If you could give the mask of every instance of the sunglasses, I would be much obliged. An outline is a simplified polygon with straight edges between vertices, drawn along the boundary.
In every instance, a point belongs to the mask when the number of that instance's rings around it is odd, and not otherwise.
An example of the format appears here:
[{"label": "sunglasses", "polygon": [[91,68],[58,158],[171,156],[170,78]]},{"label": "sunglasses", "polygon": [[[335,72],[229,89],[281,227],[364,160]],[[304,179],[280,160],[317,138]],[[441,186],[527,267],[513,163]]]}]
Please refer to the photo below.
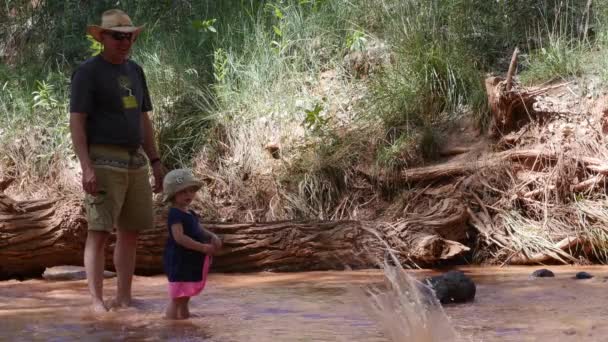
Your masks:
[{"label": "sunglasses", "polygon": [[128,41],[132,40],[133,34],[134,33],[128,33],[112,31],[106,31],[102,33],[109,36],[113,37],[111,38],[117,41],[121,41],[125,39],[130,40]]}]

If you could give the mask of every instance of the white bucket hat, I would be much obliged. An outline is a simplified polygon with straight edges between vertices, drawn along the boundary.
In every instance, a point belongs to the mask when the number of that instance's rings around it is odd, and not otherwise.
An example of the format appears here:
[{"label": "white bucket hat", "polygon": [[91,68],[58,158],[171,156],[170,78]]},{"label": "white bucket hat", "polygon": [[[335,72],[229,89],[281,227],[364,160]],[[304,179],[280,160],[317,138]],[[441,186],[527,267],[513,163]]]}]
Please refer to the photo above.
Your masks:
[{"label": "white bucket hat", "polygon": [[105,31],[114,31],[126,33],[132,33],[136,36],[140,33],[144,26],[134,26],[129,16],[121,10],[117,9],[112,9],[104,12],[101,19],[101,25],[89,25],[87,28],[87,33],[91,35],[96,41],[101,41],[101,34]]},{"label": "white bucket hat", "polygon": [[190,170],[184,169],[178,169],[168,172],[163,181],[163,202],[167,202],[171,200],[177,192],[181,191],[188,188],[194,187],[198,190],[203,186],[202,182],[196,180]]}]

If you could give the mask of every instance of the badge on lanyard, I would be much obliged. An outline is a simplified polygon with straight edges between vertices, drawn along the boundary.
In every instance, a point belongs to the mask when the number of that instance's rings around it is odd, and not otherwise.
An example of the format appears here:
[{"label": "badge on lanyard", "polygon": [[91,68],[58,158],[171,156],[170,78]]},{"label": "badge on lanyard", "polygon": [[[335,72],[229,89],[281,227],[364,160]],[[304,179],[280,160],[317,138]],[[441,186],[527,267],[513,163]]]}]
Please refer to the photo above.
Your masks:
[{"label": "badge on lanyard", "polygon": [[122,97],[124,109],[132,109],[137,107],[137,103],[136,98],[132,95],[128,95],[130,96],[126,96]]},{"label": "badge on lanyard", "polygon": [[130,87],[130,79],[126,76],[120,76],[119,79],[119,83],[121,87],[122,88],[128,91],[128,95],[122,97],[123,105],[124,109],[133,109],[137,107],[137,102],[135,96],[133,96],[132,91]]}]

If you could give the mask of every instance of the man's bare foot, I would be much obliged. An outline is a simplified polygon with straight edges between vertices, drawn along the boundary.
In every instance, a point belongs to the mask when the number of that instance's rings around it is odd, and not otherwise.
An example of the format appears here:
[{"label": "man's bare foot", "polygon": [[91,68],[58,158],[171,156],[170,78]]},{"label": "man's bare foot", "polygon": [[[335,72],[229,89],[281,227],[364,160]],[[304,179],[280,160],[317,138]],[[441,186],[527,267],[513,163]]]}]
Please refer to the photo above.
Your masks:
[{"label": "man's bare foot", "polygon": [[133,303],[131,299],[122,299],[116,298],[111,302],[110,307],[112,310],[121,309],[123,309],[131,307]]},{"label": "man's bare foot", "polygon": [[94,300],[91,306],[91,310],[95,313],[104,313],[108,311],[108,309],[102,300]]},{"label": "man's bare foot", "polygon": [[136,299],[120,300],[117,298],[111,302],[110,306],[111,310],[115,310],[131,308],[138,309],[146,309],[146,302],[141,300]]}]

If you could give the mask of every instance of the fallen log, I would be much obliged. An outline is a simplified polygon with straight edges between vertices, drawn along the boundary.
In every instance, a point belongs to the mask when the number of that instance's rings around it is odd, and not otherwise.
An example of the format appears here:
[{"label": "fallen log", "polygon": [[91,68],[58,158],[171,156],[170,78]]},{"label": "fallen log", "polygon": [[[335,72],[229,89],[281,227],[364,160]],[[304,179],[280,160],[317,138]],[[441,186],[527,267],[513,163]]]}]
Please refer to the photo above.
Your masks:
[{"label": "fallen log", "polygon": [[[427,214],[422,214],[394,225],[385,223],[353,221],[316,221],[249,223],[220,223],[204,222],[205,227],[215,232],[223,239],[225,248],[214,259],[214,270],[222,272],[240,272],[265,270],[280,271],[326,270],[333,269],[377,267],[378,260],[391,250],[404,262],[428,265],[456,257],[469,250],[465,245],[442,237],[467,229],[466,218],[460,210],[454,210],[453,205],[443,204]],[[0,192],[0,278],[39,275],[48,267],[63,265],[82,265],[84,243],[86,236],[86,224],[80,202],[62,200],[15,201]],[[154,229],[142,233],[138,240],[136,270],[138,274],[162,274],[162,254],[166,238],[166,209],[158,206],[156,210],[156,225]],[[107,269],[112,269],[111,257],[113,246],[107,249],[106,263]],[[427,226],[421,218],[428,220],[432,223]]]},{"label": "fallen log", "polygon": [[47,266],[73,264],[77,260],[82,264],[82,248],[86,230],[86,224],[77,206],[66,201],[61,207],[57,207],[57,202],[48,200],[16,202],[0,192],[0,275],[9,276],[14,275],[41,274]]},{"label": "fallen log", "polygon": [[577,237],[566,237],[554,245],[553,249],[536,253],[531,255],[527,255],[524,253],[517,253],[513,255],[508,259],[508,263],[514,265],[525,265],[540,264],[555,261],[566,263],[564,259],[568,259],[569,262],[575,262],[576,259],[566,252],[578,246],[584,246],[584,241]]},{"label": "fallen log", "polygon": [[[547,167],[555,166],[558,160],[558,155],[553,152],[534,149],[519,149],[517,150],[509,150],[490,154],[465,161],[461,160],[457,161],[422,167],[406,169],[401,172],[402,181],[409,183],[429,182],[434,181],[462,176],[474,173],[485,168],[493,168],[505,163],[510,162],[518,163],[527,169],[537,171],[542,170]],[[608,175],[608,163],[605,162],[598,158],[583,156],[573,156],[571,160],[589,172],[604,175]]]},{"label": "fallen log", "polygon": [[405,182],[410,183],[426,182],[461,176],[474,173],[484,168],[496,167],[506,162],[516,162],[530,169],[541,169],[548,166],[554,165],[557,161],[557,157],[554,153],[533,149],[522,149],[518,150],[510,150],[491,154],[466,161],[449,162],[430,166],[407,169],[402,171],[401,176]]}]

